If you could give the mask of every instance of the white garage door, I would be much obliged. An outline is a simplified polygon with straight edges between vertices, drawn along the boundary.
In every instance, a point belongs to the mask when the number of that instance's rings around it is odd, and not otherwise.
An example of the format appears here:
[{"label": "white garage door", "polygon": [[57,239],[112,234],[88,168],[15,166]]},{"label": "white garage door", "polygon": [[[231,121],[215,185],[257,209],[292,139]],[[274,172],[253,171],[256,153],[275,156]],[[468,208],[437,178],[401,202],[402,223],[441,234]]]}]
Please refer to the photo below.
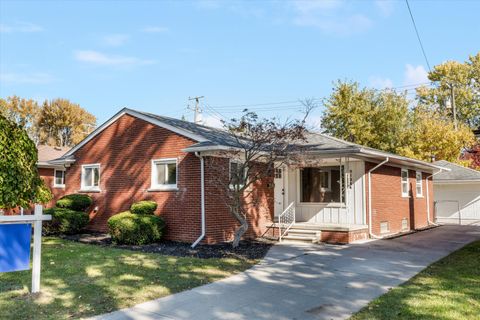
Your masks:
[{"label": "white garage door", "polygon": [[434,188],[435,206],[436,221],[440,223],[458,223],[465,224],[480,223],[480,183],[471,184],[443,184],[439,185],[435,184]]}]

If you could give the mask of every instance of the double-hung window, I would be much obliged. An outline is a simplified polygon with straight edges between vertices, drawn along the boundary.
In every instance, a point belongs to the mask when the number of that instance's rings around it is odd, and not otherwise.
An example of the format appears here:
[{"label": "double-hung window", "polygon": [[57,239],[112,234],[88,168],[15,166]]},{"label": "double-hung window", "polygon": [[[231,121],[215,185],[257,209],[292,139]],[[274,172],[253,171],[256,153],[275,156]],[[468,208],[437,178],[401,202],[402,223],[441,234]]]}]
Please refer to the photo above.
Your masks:
[{"label": "double-hung window", "polygon": [[86,191],[99,191],[100,189],[100,164],[89,164],[87,165],[83,165],[82,167],[81,180],[81,190]]},{"label": "double-hung window", "polygon": [[177,177],[178,173],[177,166],[177,158],[171,158],[167,159],[162,159],[152,160],[151,190],[173,190],[177,189]]},{"label": "double-hung window", "polygon": [[401,169],[401,185],[402,197],[408,197],[409,195],[409,187],[408,174],[408,170],[406,169]]},{"label": "double-hung window", "polygon": [[59,170],[55,169],[54,172],[54,187],[57,188],[61,188],[65,187],[65,170]]},{"label": "double-hung window", "polygon": [[422,178],[422,172],[418,171],[416,171],[416,193],[417,197],[422,197],[423,195]]}]

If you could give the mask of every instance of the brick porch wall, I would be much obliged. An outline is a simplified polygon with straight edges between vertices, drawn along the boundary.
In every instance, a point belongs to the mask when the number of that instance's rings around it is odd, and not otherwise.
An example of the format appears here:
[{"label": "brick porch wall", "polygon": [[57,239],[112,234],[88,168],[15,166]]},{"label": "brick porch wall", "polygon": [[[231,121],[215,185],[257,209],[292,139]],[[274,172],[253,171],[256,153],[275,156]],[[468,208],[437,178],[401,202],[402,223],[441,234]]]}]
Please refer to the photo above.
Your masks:
[{"label": "brick porch wall", "polygon": [[[380,222],[389,222],[389,234],[402,232],[402,219],[406,218],[408,221],[408,228],[411,230],[428,226],[427,217],[426,179],[431,173],[422,172],[422,179],[423,197],[417,197],[416,192],[416,185],[415,170],[409,170],[409,178],[410,192],[409,197],[402,197],[401,190],[401,168],[385,165],[375,170],[372,174],[372,232],[376,235],[380,235]],[[430,206],[430,219],[432,222],[433,216],[433,186],[430,178],[429,180]],[[368,186],[368,171],[377,164],[366,161],[366,186]],[[368,187],[366,188],[367,198],[367,216],[368,214]]]}]

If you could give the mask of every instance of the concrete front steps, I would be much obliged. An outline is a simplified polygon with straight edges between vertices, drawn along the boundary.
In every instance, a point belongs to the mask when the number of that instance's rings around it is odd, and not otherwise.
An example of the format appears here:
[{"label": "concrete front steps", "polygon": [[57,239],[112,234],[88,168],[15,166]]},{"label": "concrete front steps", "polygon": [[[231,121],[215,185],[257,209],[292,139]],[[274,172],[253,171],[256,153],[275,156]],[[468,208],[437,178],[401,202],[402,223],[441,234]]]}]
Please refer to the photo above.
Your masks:
[{"label": "concrete front steps", "polygon": [[[368,239],[368,225],[337,224],[323,224],[305,223],[299,222],[292,225],[288,232],[281,240],[308,243],[317,243],[321,242],[337,244],[345,244]],[[274,238],[278,239],[278,221],[270,226],[271,234],[273,234]]]},{"label": "concrete front steps", "polygon": [[309,243],[319,243],[321,240],[321,231],[320,227],[312,225],[313,226],[303,225],[293,225],[288,231],[284,237],[282,237],[282,241],[289,241]]}]

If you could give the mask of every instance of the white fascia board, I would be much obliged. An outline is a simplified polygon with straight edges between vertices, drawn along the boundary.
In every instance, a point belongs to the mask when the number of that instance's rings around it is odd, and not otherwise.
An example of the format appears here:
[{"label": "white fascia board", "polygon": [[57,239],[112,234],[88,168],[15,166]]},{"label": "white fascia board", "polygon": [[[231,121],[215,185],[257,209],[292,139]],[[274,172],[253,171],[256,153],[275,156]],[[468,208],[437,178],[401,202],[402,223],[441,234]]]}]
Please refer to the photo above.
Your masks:
[{"label": "white fascia board", "polygon": [[67,157],[75,153],[79,149],[112,124],[118,119],[125,114],[129,114],[130,115],[148,122],[171,131],[194,140],[200,142],[208,140],[205,138],[182,129],[177,128],[142,114],[136,111],[126,108],[124,108],[117,113],[92,132],[78,144],[67,152],[63,157]]},{"label": "white fascia board", "polygon": [[195,147],[193,146],[182,149],[182,151],[187,153],[192,152],[198,152],[217,151],[240,151],[244,149],[239,148],[224,146],[220,145],[216,145],[214,146],[205,146]]},{"label": "white fascia board", "polygon": [[432,169],[436,169],[444,171],[452,171],[448,168],[442,167],[434,164],[423,161],[410,158],[397,155],[393,154],[373,151],[371,150],[361,149],[360,152],[361,154],[370,155],[383,158],[388,157],[391,159],[395,159],[395,160],[407,163],[416,167],[424,168],[427,167]]}]

